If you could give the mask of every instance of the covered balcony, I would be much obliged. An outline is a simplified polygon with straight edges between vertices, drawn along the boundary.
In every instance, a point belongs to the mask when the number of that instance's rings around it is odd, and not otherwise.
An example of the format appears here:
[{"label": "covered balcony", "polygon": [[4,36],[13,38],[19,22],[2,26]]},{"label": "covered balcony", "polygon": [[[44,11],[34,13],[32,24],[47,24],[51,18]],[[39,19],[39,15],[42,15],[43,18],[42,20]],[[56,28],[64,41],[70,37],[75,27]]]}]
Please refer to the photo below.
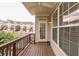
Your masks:
[{"label": "covered balcony", "polygon": [[66,55],[73,56],[78,56],[79,54],[79,16],[78,18],[79,12],[79,3],[77,2],[22,2],[22,3],[27,10],[28,10],[31,15],[35,16],[35,33],[30,33],[22,35],[18,38],[17,38],[14,40],[10,42],[0,45],[0,55],[5,56],[5,55],[7,56],[11,55],[9,56],[68,56]]},{"label": "covered balcony", "polygon": [[[51,13],[56,7],[58,3],[42,3],[38,2],[40,3],[31,2],[33,3],[29,2],[31,3],[27,2],[22,2],[22,3],[25,7],[30,13],[31,15],[35,16],[35,33],[24,34],[18,38],[16,38],[16,39],[4,44],[0,45],[0,55],[5,56],[6,55],[7,56],[11,55],[9,56],[54,56],[55,55],[50,45],[50,40],[49,42],[50,38],[50,33],[49,29],[52,28],[50,26],[51,22],[50,17]],[[45,32],[42,32],[43,31]]]}]

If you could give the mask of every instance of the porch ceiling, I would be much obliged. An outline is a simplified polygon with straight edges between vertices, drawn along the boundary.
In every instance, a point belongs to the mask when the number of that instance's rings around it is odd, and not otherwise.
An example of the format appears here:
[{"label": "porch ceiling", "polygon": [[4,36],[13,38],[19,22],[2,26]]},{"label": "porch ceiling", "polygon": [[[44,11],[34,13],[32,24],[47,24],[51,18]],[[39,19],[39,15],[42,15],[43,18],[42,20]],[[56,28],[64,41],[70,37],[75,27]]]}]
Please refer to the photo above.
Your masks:
[{"label": "porch ceiling", "polygon": [[27,7],[27,9],[30,13],[31,15],[40,16],[40,15],[49,16],[51,12],[55,9],[58,4],[58,2],[22,2],[25,7],[26,9]]}]

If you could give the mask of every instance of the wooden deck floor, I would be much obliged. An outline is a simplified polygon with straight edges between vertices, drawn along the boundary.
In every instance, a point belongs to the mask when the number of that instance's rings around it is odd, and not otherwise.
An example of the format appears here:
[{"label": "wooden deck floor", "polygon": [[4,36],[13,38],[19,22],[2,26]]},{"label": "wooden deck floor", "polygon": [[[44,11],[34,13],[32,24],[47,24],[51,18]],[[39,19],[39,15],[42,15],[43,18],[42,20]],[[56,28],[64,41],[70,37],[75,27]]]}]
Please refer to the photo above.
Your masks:
[{"label": "wooden deck floor", "polygon": [[46,43],[38,43],[34,44],[30,44],[21,55],[22,56],[54,56],[54,54],[51,47]]}]

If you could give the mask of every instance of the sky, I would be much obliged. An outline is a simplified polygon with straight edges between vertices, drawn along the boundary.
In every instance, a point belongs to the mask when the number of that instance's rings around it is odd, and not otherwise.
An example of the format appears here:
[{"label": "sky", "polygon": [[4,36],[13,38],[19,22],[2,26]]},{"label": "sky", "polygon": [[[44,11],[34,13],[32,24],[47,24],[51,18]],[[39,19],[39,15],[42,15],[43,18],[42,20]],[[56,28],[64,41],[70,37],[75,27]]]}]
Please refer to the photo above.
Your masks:
[{"label": "sky", "polygon": [[9,19],[9,20],[20,21],[31,22],[29,21],[34,22],[35,22],[35,17],[31,15],[28,11],[24,6],[22,3],[18,2],[0,2],[0,20],[4,20],[5,21]]}]

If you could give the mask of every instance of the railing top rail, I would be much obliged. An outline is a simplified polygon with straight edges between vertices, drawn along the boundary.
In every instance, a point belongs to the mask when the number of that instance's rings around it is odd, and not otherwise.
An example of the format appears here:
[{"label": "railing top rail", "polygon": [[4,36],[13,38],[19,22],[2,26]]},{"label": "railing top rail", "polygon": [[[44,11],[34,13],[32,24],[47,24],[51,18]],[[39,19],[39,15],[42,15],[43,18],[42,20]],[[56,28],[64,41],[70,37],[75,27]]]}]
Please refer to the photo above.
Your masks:
[{"label": "railing top rail", "polygon": [[14,40],[11,41],[0,45],[0,48],[4,47],[3,48],[7,46],[15,43],[20,40],[23,40],[21,39],[31,34],[35,34],[34,33],[30,33],[25,35],[24,35],[14,39]]}]

